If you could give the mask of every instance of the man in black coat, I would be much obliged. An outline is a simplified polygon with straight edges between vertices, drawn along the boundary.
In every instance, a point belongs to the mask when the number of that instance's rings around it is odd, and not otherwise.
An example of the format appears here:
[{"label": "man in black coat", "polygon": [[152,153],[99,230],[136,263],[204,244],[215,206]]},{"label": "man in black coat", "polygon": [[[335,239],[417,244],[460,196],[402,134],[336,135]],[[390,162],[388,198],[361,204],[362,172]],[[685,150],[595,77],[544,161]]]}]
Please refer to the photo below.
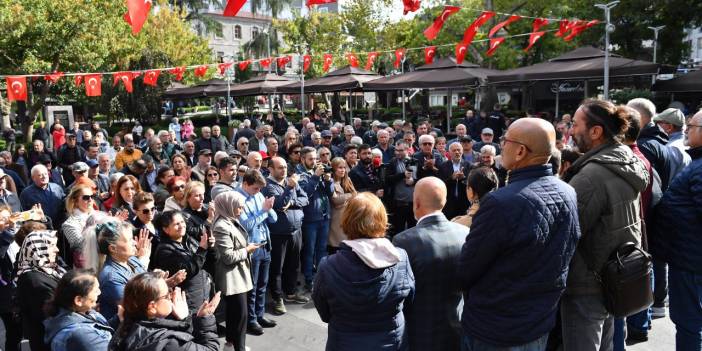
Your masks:
[{"label": "man in black coat", "polygon": [[85,150],[81,147],[77,145],[76,135],[67,132],[66,139],[67,139],[66,144],[62,145],[57,154],[57,160],[58,164],[62,169],[62,173],[65,184],[69,184],[73,183],[75,179],[70,168],[71,165],[76,162],[85,160]]},{"label": "man in black coat", "polygon": [[221,143],[219,139],[212,137],[211,131],[211,127],[203,127],[201,131],[202,136],[194,142],[195,146],[195,150],[194,154],[199,154],[200,151],[206,149],[210,150],[212,153],[216,153],[218,151],[226,151]]},{"label": "man in black coat", "polygon": [[378,173],[378,168],[374,167],[372,163],[372,157],[371,146],[364,144],[360,146],[358,153],[359,155],[359,162],[350,172],[349,176],[355,188],[358,192],[369,191],[375,193],[378,197],[382,198],[384,194],[384,190]]},{"label": "man in black coat", "polygon": [[445,183],[447,190],[447,205],[443,208],[443,212],[449,220],[459,215],[464,215],[468,208],[468,198],[467,198],[465,181],[471,168],[471,163],[462,159],[463,151],[462,147],[460,143],[454,143],[449,146],[449,151],[451,159],[443,163],[439,167],[439,178]]},{"label": "man in black coat", "polygon": [[415,277],[416,291],[411,310],[405,311],[406,327],[410,350],[460,350],[461,328],[458,317],[457,308],[461,298],[461,292],[457,282],[456,270],[464,241],[469,232],[468,228],[459,224],[449,222],[441,211],[446,202],[447,192],[444,182],[434,177],[427,177],[417,182],[413,198],[414,206],[414,216],[418,221],[417,225],[393,237],[393,243],[406,251]]},{"label": "man in black coat", "polygon": [[429,176],[439,177],[439,171],[438,166],[443,163],[444,157],[439,152],[434,149],[435,142],[434,137],[428,134],[425,134],[419,137],[419,146],[420,150],[416,152],[413,156],[417,163],[417,180]]}]

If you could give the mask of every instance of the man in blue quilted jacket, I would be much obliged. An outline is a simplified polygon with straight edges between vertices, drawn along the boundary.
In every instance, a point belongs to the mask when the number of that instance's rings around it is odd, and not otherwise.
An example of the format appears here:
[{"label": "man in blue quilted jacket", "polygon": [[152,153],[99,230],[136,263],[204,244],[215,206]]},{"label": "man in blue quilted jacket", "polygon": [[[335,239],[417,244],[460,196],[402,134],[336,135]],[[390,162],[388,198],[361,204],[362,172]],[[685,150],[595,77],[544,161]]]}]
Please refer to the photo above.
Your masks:
[{"label": "man in blue quilted jacket", "polygon": [[549,332],[555,325],[558,302],[565,288],[569,263],[575,251],[580,234],[575,190],[553,175],[549,159],[555,147],[555,130],[548,122],[535,118],[522,118],[511,124],[506,134],[502,165],[509,170],[506,186],[485,196],[473,220],[470,232],[463,246],[457,271],[464,294],[462,325],[464,333],[462,342],[463,350],[493,350],[511,348],[530,350],[545,350]]}]

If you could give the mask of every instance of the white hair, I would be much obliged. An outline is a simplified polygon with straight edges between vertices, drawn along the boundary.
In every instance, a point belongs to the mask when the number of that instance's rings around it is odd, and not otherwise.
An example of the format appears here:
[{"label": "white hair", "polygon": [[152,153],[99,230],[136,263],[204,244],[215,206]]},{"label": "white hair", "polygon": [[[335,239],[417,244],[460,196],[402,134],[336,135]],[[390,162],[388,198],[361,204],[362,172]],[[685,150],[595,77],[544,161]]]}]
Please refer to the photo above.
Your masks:
[{"label": "white hair", "polygon": [[377,148],[373,148],[371,152],[374,158],[375,157],[381,157],[382,159],[383,154],[381,150]]},{"label": "white hair", "polygon": [[384,129],[382,129],[378,131],[377,134],[378,137],[382,135],[382,134],[386,134],[388,136],[390,135],[388,131]]},{"label": "white hair", "polygon": [[31,168],[31,175],[32,177],[37,173],[41,171],[46,171],[48,174],[48,170],[47,167],[42,164],[37,164]]},{"label": "white hair", "polygon": [[656,108],[655,104],[651,101],[647,99],[643,98],[635,98],[627,102],[627,106],[636,109],[640,114],[645,115],[649,118],[651,118],[656,115]]},{"label": "white hair", "polygon": [[435,140],[433,136],[429,134],[424,134],[420,136],[418,142],[420,145],[425,142],[431,142],[432,144],[436,141]]},{"label": "white hair", "polygon": [[359,146],[363,144],[363,142],[362,138],[357,136],[353,136],[350,141],[351,144],[355,144],[355,145]]},{"label": "white hair", "polygon": [[488,154],[494,156],[496,155],[496,148],[492,145],[483,145],[485,146],[481,147],[480,152],[481,155],[486,155]]},{"label": "white hair", "polygon": [[251,123],[249,119],[244,119],[242,123],[244,127],[250,127]]},{"label": "white hair", "polygon": [[217,151],[214,155],[214,161],[215,165],[218,165],[220,160],[224,158],[228,157],[228,156],[227,152],[223,151]]}]

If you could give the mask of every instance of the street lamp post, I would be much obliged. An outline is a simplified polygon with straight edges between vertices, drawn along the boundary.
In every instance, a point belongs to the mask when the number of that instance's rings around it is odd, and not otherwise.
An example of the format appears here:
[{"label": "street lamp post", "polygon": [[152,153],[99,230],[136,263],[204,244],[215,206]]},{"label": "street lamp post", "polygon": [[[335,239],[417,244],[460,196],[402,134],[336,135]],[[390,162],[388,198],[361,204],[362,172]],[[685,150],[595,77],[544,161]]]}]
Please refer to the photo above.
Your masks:
[{"label": "street lamp post", "polygon": [[[664,26],[651,27],[647,27],[650,29],[654,31],[653,56],[653,63],[657,63],[657,47],[659,31],[663,29],[666,26],[662,25]],[[654,74],[652,77],[652,84],[655,83],[656,76]]]},{"label": "street lamp post", "polygon": [[[235,75],[235,71],[233,68],[233,64],[226,68],[225,75],[227,83],[227,95],[226,106],[227,120],[228,126],[231,121],[231,98],[230,93],[231,87],[231,83],[232,77],[233,79]],[[225,55],[223,58],[229,57],[232,60],[229,62],[233,62],[235,56],[231,55]]]},{"label": "street lamp post", "polygon": [[619,4],[620,1],[614,1],[607,4],[596,4],[595,7],[599,8],[605,11],[606,26],[605,29],[605,49],[604,72],[604,99],[609,99],[609,63],[610,47],[610,33],[614,31],[614,25],[611,24],[610,16],[612,8]]},{"label": "street lamp post", "polygon": [[301,85],[300,93],[301,111],[301,118],[304,118],[305,114],[305,105],[304,86],[305,82],[304,71],[304,53],[307,47],[306,42],[302,44],[296,44],[295,46],[298,52],[299,56],[300,67]]},{"label": "street lamp post", "polygon": [[[405,120],[406,120],[406,116],[405,97],[405,91],[404,89],[401,91],[402,95],[402,119]],[[404,67],[405,59],[405,55],[402,55],[401,64],[401,74],[404,74]]]}]

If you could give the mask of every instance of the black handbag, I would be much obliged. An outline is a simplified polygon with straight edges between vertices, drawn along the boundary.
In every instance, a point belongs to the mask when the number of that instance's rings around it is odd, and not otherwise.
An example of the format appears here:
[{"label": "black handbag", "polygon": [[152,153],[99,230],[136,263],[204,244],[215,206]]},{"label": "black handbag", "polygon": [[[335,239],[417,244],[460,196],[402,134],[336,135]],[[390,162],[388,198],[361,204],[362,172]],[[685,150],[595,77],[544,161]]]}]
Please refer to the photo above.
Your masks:
[{"label": "black handbag", "polygon": [[623,318],[639,312],[651,306],[653,302],[653,294],[651,281],[652,269],[652,257],[633,242],[627,242],[618,247],[610,256],[608,261],[604,264],[599,273],[595,272],[595,276],[601,284],[603,289],[605,306],[608,312],[616,318]]}]

